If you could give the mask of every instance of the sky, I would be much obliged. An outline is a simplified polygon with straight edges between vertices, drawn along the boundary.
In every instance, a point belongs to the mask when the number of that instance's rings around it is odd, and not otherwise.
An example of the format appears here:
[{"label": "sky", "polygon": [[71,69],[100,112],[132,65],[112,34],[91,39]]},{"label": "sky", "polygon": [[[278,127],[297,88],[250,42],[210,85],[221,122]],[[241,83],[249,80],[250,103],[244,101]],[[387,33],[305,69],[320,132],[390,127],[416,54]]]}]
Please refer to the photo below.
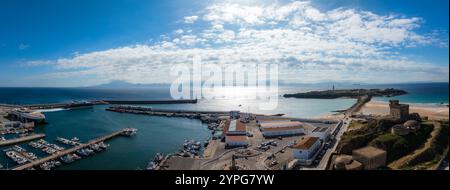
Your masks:
[{"label": "sky", "polygon": [[237,65],[250,71],[255,64],[278,64],[280,82],[291,83],[348,82],[375,83],[435,82],[449,82],[448,0],[415,0],[403,1],[381,0],[325,0],[303,1],[265,0],[207,0],[203,1],[189,0],[156,1],[122,0],[42,0],[38,1],[22,0],[1,0],[0,8],[0,86],[44,87],[69,87],[97,85],[119,80],[134,83],[169,83],[175,79],[169,71],[176,64],[191,64],[193,56],[201,56],[202,63],[222,66]]}]

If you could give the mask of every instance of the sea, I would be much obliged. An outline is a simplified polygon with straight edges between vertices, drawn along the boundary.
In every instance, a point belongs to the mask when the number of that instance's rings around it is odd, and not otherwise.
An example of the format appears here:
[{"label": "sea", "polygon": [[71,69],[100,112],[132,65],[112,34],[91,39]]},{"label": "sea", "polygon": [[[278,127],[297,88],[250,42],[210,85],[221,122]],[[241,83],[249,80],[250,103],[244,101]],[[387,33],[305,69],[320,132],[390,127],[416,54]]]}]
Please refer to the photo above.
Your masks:
[{"label": "sea", "polygon": [[[115,138],[107,142],[110,146],[108,150],[67,165],[57,168],[63,170],[132,170],[145,169],[150,160],[157,153],[169,154],[179,150],[185,139],[194,139],[202,142],[209,138],[211,134],[206,125],[194,119],[124,114],[105,111],[106,105],[98,105],[90,109],[68,110],[50,110],[44,111],[48,124],[36,127],[36,133],[46,133],[45,140],[54,144],[57,137],[71,138],[76,136],[83,142],[115,131],[127,127],[137,128],[138,132],[136,136],[129,138],[123,137]],[[170,104],[142,105],[157,108],[168,109],[219,111],[238,110],[248,112],[266,114],[285,114],[286,116],[308,118],[329,115],[338,110],[346,109],[355,103],[355,99],[342,98],[326,100],[320,99],[298,99],[281,97],[284,93],[307,92],[305,91],[331,89],[333,85],[327,84],[320,85],[293,85],[289,86],[283,85],[279,87],[277,99],[275,108],[269,110],[261,108],[262,100],[248,99],[246,92],[253,91],[246,89],[227,89],[221,93],[222,97],[211,100],[200,99],[197,104]],[[155,87],[156,88],[110,89],[78,88],[0,88],[0,104],[13,104],[17,105],[51,103],[60,103],[84,100],[148,100],[171,99],[169,88]],[[402,102],[414,104],[424,104],[431,105],[448,104],[448,83],[419,83],[415,84],[334,84],[335,89],[366,88],[394,88],[406,90],[408,94],[396,97]],[[0,155],[0,164],[7,168],[15,167],[14,163],[1,151]],[[26,142],[19,145],[43,158],[46,154],[29,146]],[[391,98],[374,98],[379,101],[387,101]],[[9,148],[1,147],[0,151]]]}]

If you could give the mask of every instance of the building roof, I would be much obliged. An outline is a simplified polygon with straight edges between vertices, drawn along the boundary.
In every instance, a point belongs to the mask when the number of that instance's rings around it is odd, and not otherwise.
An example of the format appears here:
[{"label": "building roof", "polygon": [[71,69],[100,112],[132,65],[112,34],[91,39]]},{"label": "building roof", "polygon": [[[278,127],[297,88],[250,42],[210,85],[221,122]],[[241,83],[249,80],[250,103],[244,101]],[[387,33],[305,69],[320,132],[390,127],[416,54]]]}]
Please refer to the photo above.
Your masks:
[{"label": "building roof", "polygon": [[330,127],[317,127],[311,132],[326,132],[329,128]]},{"label": "building roof", "polygon": [[287,131],[294,130],[303,129],[303,127],[299,126],[294,126],[290,127],[277,127],[267,128],[263,128],[263,131]]},{"label": "building roof", "polygon": [[357,154],[367,158],[371,158],[376,157],[383,154],[387,154],[385,153],[387,152],[381,149],[376,148],[372,146],[369,146],[362,148],[354,150],[353,149],[353,154]]},{"label": "building roof", "polygon": [[247,140],[247,136],[245,135],[227,135],[226,137],[226,141],[229,142],[240,142],[245,141]]},{"label": "building roof", "polygon": [[260,124],[261,127],[264,128],[270,128],[283,127],[287,127],[302,126],[303,124],[302,122],[292,121],[287,121],[282,122],[265,122]]},{"label": "building roof", "polygon": [[224,129],[225,132],[234,131],[246,131],[246,127],[244,123],[243,123],[239,120],[233,120],[229,121],[225,126],[226,126]]},{"label": "building roof", "polygon": [[300,149],[304,150],[309,149],[320,139],[318,137],[314,137],[308,136],[309,137],[305,137],[292,147],[295,149]]}]

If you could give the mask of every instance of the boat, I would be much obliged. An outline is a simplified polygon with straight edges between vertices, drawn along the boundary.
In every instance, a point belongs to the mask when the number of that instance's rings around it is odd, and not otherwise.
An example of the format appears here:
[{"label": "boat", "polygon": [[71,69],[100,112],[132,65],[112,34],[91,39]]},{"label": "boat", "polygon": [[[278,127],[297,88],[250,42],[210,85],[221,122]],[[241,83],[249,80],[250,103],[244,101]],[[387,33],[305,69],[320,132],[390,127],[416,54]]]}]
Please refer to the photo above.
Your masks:
[{"label": "boat", "polygon": [[109,144],[105,144],[104,142],[99,142],[98,144],[100,148],[105,149],[107,149],[109,146]]},{"label": "boat", "polygon": [[46,162],[42,164],[39,166],[42,170],[51,170],[52,167],[50,163],[48,162]]},{"label": "boat", "polygon": [[145,169],[150,170],[155,170],[157,168],[157,164],[153,162],[150,162],[147,166],[147,168]]},{"label": "boat", "polygon": [[135,135],[137,133],[137,129],[133,128],[126,128],[122,131],[122,135],[129,136]]},{"label": "boat", "polygon": [[65,105],[64,108],[67,109],[80,109],[93,108],[93,103],[92,103],[88,101],[73,101],[70,103]]},{"label": "boat", "polygon": [[60,157],[60,160],[65,163],[71,163],[75,161],[75,158],[71,155],[70,154],[65,156]]},{"label": "boat", "polygon": [[71,140],[71,141],[78,142],[79,140],[79,138],[75,137],[74,136]]},{"label": "boat", "polygon": [[97,152],[99,152],[103,150],[99,145],[100,144],[92,144],[88,147]]},{"label": "boat", "polygon": [[90,155],[90,153],[91,152],[87,151],[87,149],[80,149],[76,151],[79,155],[84,156],[85,156],[85,157]]},{"label": "boat", "polygon": [[76,160],[80,160],[82,158],[76,154],[72,154],[72,157]]},{"label": "boat", "polygon": [[31,110],[26,108],[15,108],[8,113],[8,118],[26,123],[30,122],[34,122],[36,125],[40,124],[44,124],[46,123],[45,119],[45,115],[38,111]]}]

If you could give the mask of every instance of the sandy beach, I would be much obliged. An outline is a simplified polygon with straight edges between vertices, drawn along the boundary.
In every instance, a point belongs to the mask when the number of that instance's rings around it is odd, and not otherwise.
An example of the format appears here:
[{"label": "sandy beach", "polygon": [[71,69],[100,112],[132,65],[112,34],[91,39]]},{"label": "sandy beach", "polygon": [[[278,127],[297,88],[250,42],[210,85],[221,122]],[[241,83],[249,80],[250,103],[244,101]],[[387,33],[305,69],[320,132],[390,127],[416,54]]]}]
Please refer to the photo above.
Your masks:
[{"label": "sandy beach", "polygon": [[[449,109],[450,108],[445,105],[432,105],[414,104],[410,104],[410,113],[419,113],[422,117],[426,115],[429,119],[436,120],[448,120],[449,118]],[[369,115],[369,114],[376,115],[385,115],[389,114],[389,104],[386,102],[374,101],[370,101],[364,105],[360,111],[360,113],[366,114]]]}]

